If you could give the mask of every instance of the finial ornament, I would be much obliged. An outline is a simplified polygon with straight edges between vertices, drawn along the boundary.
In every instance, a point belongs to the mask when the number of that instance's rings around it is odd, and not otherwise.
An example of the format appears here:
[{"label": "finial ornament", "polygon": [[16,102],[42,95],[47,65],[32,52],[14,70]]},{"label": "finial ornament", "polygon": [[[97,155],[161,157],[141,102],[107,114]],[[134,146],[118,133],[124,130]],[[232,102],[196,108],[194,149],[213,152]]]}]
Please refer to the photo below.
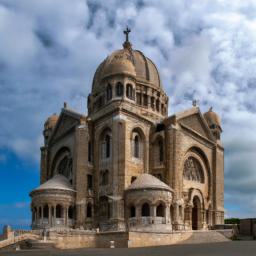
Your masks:
[{"label": "finial ornament", "polygon": [[129,34],[131,31],[129,27],[127,25],[126,30],[123,31],[123,32],[126,36],[126,41],[124,42],[129,42]]},{"label": "finial ornament", "polygon": [[195,107],[197,107],[199,103],[199,101],[195,99],[192,101],[192,105]]},{"label": "finial ornament", "polygon": [[124,35],[125,33],[126,39],[124,43],[123,42],[123,47],[129,50],[131,50],[132,46],[132,45],[129,41],[129,34],[131,31],[129,27],[127,25],[126,30],[123,31]]},{"label": "finial ornament", "polygon": [[209,111],[212,111],[213,109],[212,105],[209,109]]}]

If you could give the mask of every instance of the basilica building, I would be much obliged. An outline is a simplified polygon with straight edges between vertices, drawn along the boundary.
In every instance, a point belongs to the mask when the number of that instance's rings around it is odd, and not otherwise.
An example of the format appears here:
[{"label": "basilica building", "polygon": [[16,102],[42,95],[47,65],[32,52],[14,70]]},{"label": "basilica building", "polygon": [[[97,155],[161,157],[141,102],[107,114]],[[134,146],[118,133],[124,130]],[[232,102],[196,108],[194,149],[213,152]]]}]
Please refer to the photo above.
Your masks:
[{"label": "basilica building", "polygon": [[211,108],[206,113],[202,113],[196,103],[182,112],[168,115],[168,105],[169,99],[163,88],[158,70],[154,63],[140,51],[133,48],[129,40],[129,30],[125,30],[126,38],[122,49],[114,51],[100,64],[95,72],[87,104],[87,115],[71,110],[65,102],[61,113],[50,116],[43,125],[44,144],[41,148],[40,186],[31,192],[32,229],[79,229],[105,231],[127,231],[188,230],[209,229],[218,224],[223,224],[224,220],[223,198],[224,194],[224,149],[221,142],[222,131],[220,118]]}]

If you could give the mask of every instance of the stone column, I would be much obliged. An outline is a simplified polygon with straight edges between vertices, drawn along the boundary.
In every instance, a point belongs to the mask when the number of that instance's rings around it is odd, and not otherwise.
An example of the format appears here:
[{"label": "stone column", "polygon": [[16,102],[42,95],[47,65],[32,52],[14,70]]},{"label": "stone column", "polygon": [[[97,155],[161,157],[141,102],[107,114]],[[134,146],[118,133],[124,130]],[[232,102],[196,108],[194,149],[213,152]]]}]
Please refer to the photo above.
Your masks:
[{"label": "stone column", "polygon": [[48,225],[51,226],[51,205],[48,205]]},{"label": "stone column", "polygon": [[187,228],[192,229],[192,225],[191,227],[192,223],[192,205],[187,205],[185,209],[185,221],[184,221],[186,226],[186,230]]},{"label": "stone column", "polygon": [[206,219],[206,211],[204,208],[202,211],[202,227],[204,230],[208,229],[208,225]]},{"label": "stone column", "polygon": [[53,206],[54,211],[53,218],[53,226],[56,226],[56,205]]},{"label": "stone column", "polygon": [[40,207],[41,211],[41,224],[43,224],[43,206]]},{"label": "stone column", "polygon": [[136,206],[135,211],[136,216],[135,214],[136,217],[136,224],[140,224],[141,220],[141,206]]},{"label": "stone column", "polygon": [[145,141],[143,146],[145,147],[143,147],[144,153],[144,170],[147,172],[145,173],[149,173],[149,142],[147,134],[145,134]]},{"label": "stone column", "polygon": [[150,205],[150,218],[151,224],[154,224],[155,223],[156,211],[156,206],[154,205]]},{"label": "stone column", "polygon": [[174,227],[177,231],[179,228],[179,224],[178,226],[179,222],[179,207],[178,203],[175,203],[173,204],[174,208],[174,214],[173,219]]},{"label": "stone column", "polygon": [[167,204],[165,208],[165,220],[166,224],[167,224],[171,223],[170,210],[170,204]]},{"label": "stone column", "polygon": [[38,225],[39,217],[39,208],[40,207],[36,206],[36,223],[35,221],[36,225]]},{"label": "stone column", "polygon": [[152,205],[151,207],[150,205],[150,216],[152,217],[156,217],[156,205]]},{"label": "stone column", "polygon": [[63,209],[64,211],[64,226],[67,227],[68,225],[68,207],[66,206],[65,205]]},{"label": "stone column", "polygon": [[213,224],[213,212],[210,208],[209,213],[209,225],[212,226]]},{"label": "stone column", "polygon": [[65,204],[63,207],[62,205],[62,212],[63,224],[66,228],[67,224],[67,217],[66,219],[67,212]]}]

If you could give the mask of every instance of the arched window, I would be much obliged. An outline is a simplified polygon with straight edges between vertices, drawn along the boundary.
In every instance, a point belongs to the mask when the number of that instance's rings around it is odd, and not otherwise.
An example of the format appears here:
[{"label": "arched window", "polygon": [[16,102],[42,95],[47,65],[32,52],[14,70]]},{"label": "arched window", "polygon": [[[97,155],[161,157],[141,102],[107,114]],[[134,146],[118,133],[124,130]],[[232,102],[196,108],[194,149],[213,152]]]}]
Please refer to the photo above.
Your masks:
[{"label": "arched window", "polygon": [[43,208],[43,218],[48,218],[49,216],[49,209],[48,205],[45,205]]},{"label": "arched window", "polygon": [[[137,127],[133,129],[131,135],[131,141],[130,147],[131,157],[139,160],[143,160],[144,154],[145,156],[144,148],[145,136],[142,129],[139,127]],[[135,163],[140,164],[143,162],[139,161],[135,160]]]},{"label": "arched window", "polygon": [[110,218],[111,216],[111,205],[108,201],[108,198],[105,196],[103,196],[99,198],[99,211],[100,217],[106,219],[106,218]]},{"label": "arched window", "polygon": [[105,143],[106,149],[106,153],[105,157],[108,158],[110,157],[110,136],[107,134],[105,137]]},{"label": "arched window", "polygon": [[144,106],[148,106],[148,95],[147,94],[143,94],[143,104]]},{"label": "arched window", "polygon": [[130,99],[134,99],[134,93],[133,88],[131,84],[127,84],[126,87],[126,97]]},{"label": "arched window", "polygon": [[107,87],[106,91],[106,95],[107,101],[108,101],[112,99],[112,88],[110,84],[108,84]]},{"label": "arched window", "polygon": [[161,204],[159,204],[156,209],[156,216],[159,217],[164,217],[165,216],[164,211],[165,210],[163,205]]},{"label": "arched window", "polygon": [[164,115],[164,104],[161,104],[161,114]]},{"label": "arched window", "polygon": [[153,97],[151,97],[151,108],[154,109],[155,107],[155,98]]},{"label": "arched window", "polygon": [[108,128],[106,128],[102,133],[100,136],[100,140],[99,147],[100,145],[101,158],[105,159],[106,158],[110,158],[111,154],[111,147],[112,149],[111,143],[112,139],[111,138],[111,130]]},{"label": "arched window", "polygon": [[123,84],[120,82],[118,82],[116,86],[116,96],[123,96]]},{"label": "arched window", "polygon": [[109,182],[109,171],[107,170],[105,170],[102,175],[102,185],[107,185]]},{"label": "arched window", "polygon": [[141,212],[141,216],[146,217],[146,216],[150,216],[150,207],[148,203],[144,203],[142,206]]},{"label": "arched window", "polygon": [[62,206],[61,205],[57,205],[56,208],[56,218],[62,218]]},{"label": "arched window", "polygon": [[204,176],[202,167],[199,161],[193,157],[190,157],[185,161],[184,166],[184,171],[183,175],[185,179],[190,180],[197,182],[204,183]]},{"label": "arched window", "polygon": [[55,156],[52,165],[52,176],[55,174],[61,174],[65,176],[70,182],[72,185],[73,175],[73,164],[71,154],[69,149],[65,147],[64,147],[60,149]]},{"label": "arched window", "polygon": [[110,136],[108,135],[107,134],[105,138],[106,144],[106,158],[110,157]]},{"label": "arched window", "polygon": [[162,163],[164,159],[164,151],[163,140],[161,139],[159,139],[158,144],[159,158],[159,162]]},{"label": "arched window", "polygon": [[89,203],[88,202],[86,210],[86,214],[87,218],[91,218],[92,216],[92,205],[93,204]]},{"label": "arched window", "polygon": [[130,209],[130,216],[131,218],[136,216],[136,210],[134,206],[131,206]]},{"label": "arched window", "polygon": [[140,141],[139,143],[139,137],[137,134],[134,138],[134,156],[135,158],[139,158],[140,156],[139,152],[140,150],[139,145]]},{"label": "arched window", "polygon": [[159,113],[160,106],[160,102],[158,98],[156,101],[156,109]]},{"label": "arched window", "polygon": [[71,205],[68,209],[68,217],[69,219],[73,219],[74,214],[73,213],[73,208]]},{"label": "arched window", "polygon": [[91,162],[92,160],[92,145],[90,140],[88,143],[88,162]]},{"label": "arched window", "polygon": [[91,174],[87,174],[87,190],[92,190],[93,188],[93,176]]}]

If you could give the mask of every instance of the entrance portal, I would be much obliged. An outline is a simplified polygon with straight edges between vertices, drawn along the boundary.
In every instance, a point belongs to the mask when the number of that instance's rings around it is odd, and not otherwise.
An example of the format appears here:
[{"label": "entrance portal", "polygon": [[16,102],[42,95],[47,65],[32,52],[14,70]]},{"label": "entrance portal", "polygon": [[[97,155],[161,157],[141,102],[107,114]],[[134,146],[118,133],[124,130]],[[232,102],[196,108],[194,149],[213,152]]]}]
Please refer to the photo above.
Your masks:
[{"label": "entrance portal", "polygon": [[201,207],[199,198],[198,197],[194,197],[193,201],[192,216],[192,229],[194,230],[198,230],[200,226],[199,227],[200,219],[200,211]]}]

